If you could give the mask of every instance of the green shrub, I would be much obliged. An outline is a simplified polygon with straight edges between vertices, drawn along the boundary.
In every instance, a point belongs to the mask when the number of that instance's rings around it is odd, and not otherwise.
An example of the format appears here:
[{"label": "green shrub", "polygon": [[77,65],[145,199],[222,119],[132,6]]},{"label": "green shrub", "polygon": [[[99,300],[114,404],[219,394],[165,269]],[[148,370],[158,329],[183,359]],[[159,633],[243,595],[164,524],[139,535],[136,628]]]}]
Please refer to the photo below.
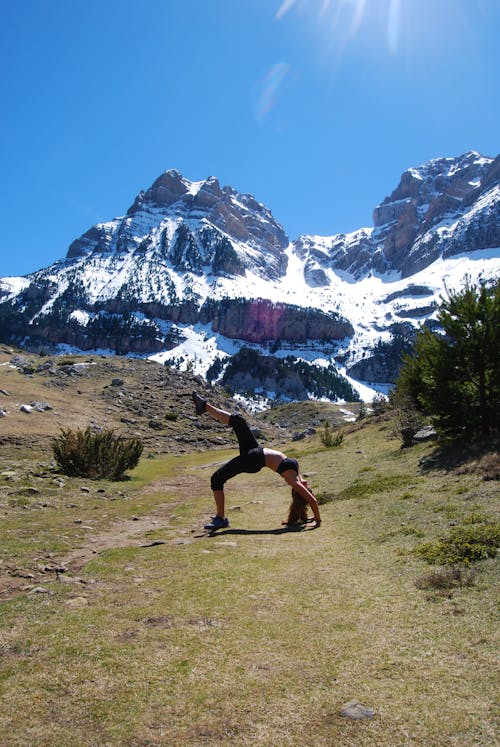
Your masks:
[{"label": "green shrub", "polygon": [[408,480],[407,476],[395,475],[378,475],[369,481],[365,481],[357,479],[352,483],[341,491],[339,495],[340,499],[350,499],[363,498],[376,493],[386,492],[386,491],[397,488],[404,484],[407,484]]},{"label": "green shrub", "polygon": [[359,408],[358,416],[357,417],[357,421],[360,421],[366,418],[368,413],[366,403],[362,402]]},{"label": "green shrub", "polygon": [[482,524],[490,524],[491,522],[490,518],[487,514],[479,512],[473,512],[463,519],[462,523],[467,525]]},{"label": "green shrub", "polygon": [[30,505],[30,501],[25,497],[18,497],[14,498],[9,498],[8,500],[8,504],[10,507],[19,508],[26,508]]},{"label": "green shrub", "polygon": [[396,437],[401,439],[403,447],[406,448],[413,446],[413,439],[416,433],[420,430],[424,423],[422,416],[415,408],[410,399],[406,394],[396,391],[391,394],[391,402],[392,410],[391,414],[392,426],[392,434]]},{"label": "green shrub", "polygon": [[413,552],[431,564],[450,565],[469,565],[474,562],[497,556],[497,548],[500,544],[500,523],[484,523],[482,524],[472,524],[453,528],[449,535],[435,542],[422,543]]},{"label": "green shrub", "polygon": [[385,413],[389,408],[389,403],[387,397],[379,393],[377,393],[374,397],[371,404],[373,415],[381,415]]},{"label": "green shrub", "polygon": [[322,432],[320,434],[320,438],[323,445],[327,448],[331,448],[338,447],[343,442],[344,436],[343,432],[339,432],[335,433],[327,420],[324,424]]},{"label": "green shrub", "polygon": [[403,526],[401,529],[401,533],[406,536],[411,536],[418,537],[420,538],[425,536],[423,531],[417,528],[410,526]]},{"label": "green shrub", "polygon": [[55,459],[62,472],[69,476],[78,476],[93,479],[105,479],[118,480],[123,478],[125,471],[136,466],[143,451],[143,444],[140,439],[115,436],[113,431],[94,432],[88,427],[85,431],[62,430],[61,435],[54,439],[52,447]]}]

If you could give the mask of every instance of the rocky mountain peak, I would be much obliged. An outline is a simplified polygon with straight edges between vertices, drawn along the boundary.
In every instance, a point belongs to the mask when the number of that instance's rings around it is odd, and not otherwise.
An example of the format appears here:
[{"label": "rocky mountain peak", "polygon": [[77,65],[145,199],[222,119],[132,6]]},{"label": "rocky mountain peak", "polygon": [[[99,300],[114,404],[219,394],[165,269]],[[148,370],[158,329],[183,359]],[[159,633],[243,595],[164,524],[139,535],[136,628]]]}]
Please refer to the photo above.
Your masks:
[{"label": "rocky mountain peak", "polygon": [[224,199],[224,195],[217,177],[209,177],[203,181],[198,183],[192,183],[186,207],[191,209],[209,211],[216,207],[219,202]]},{"label": "rocky mountain peak", "polygon": [[[270,212],[251,195],[241,194],[230,186],[222,187],[215,175],[198,182],[188,180],[177,170],[171,169],[160,175],[148,189],[139,193],[124,217],[94,226],[70,245],[67,255],[69,259],[95,254],[133,252],[140,248],[141,252],[158,249],[163,259],[171,260],[176,270],[186,270],[201,274],[208,271],[216,275],[244,274],[246,269],[274,278],[282,276],[286,270],[287,258],[284,251],[289,242],[286,233]],[[256,250],[250,254],[243,246]]]},{"label": "rocky mountain peak", "polygon": [[438,257],[496,247],[500,244],[499,190],[500,170],[500,157],[492,159],[471,151],[458,157],[434,159],[420,166],[407,169],[402,175],[398,187],[373,210],[373,228],[330,237],[304,236],[294,242],[295,251],[306,261],[306,282],[312,287],[327,286],[330,282],[326,269],[348,272],[357,280],[373,271],[378,273],[397,272],[403,277],[408,277],[432,263]]},{"label": "rocky mountain peak", "polygon": [[439,196],[443,196],[460,200],[473,190],[477,188],[490,169],[493,159],[484,157],[472,151],[455,158],[443,158],[433,159],[421,166],[407,169],[403,174],[399,184],[389,197],[385,198],[381,205],[374,209],[374,225],[376,226],[382,206],[402,200],[411,200],[420,205],[428,203]]},{"label": "rocky mountain peak", "polygon": [[[439,234],[429,235],[429,231],[441,225],[446,228],[453,223],[453,216],[457,216],[467,205],[472,204],[481,191],[482,183],[487,179],[494,161],[472,151],[457,157],[433,159],[426,164],[405,170],[397,187],[373,212],[374,230],[373,237],[379,250],[380,266],[376,269],[397,269],[407,276],[428,264],[443,252],[443,246]],[[487,208],[484,219],[491,223],[484,238],[476,248],[487,248],[496,231],[491,221],[492,217]]]},{"label": "rocky mountain peak", "polygon": [[158,208],[168,208],[184,196],[189,191],[190,182],[184,179],[180,172],[172,168],[160,175],[154,182],[148,190],[140,192],[132,205],[127,212],[127,215],[133,215],[143,209],[146,204]]}]

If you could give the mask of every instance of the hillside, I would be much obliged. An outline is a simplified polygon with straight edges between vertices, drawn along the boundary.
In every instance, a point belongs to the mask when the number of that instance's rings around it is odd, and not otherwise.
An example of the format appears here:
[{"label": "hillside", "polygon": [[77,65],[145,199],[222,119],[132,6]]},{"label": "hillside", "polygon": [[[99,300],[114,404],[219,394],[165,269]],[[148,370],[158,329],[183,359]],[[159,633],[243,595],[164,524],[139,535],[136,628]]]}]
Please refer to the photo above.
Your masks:
[{"label": "hillside", "polygon": [[[29,354],[20,350],[0,345],[0,410],[3,414],[0,423],[0,444],[49,450],[51,440],[63,428],[85,428],[89,426],[110,429],[122,434],[141,438],[152,453],[170,453],[231,445],[234,441],[224,428],[213,422],[201,422],[194,416],[190,392],[196,389],[216,404],[232,411],[242,410],[242,403],[232,398],[218,386],[208,386],[201,378],[149,360],[109,356],[83,355],[50,356]],[[249,416],[254,427],[259,429],[261,439],[271,441],[278,437],[282,442],[308,428],[318,428],[327,418],[333,425],[355,420],[360,404],[338,405],[327,403],[312,403],[304,408],[277,408],[275,417],[259,421]]]},{"label": "hillside", "polygon": [[[293,433],[312,421],[344,413],[329,403],[284,405],[251,420],[299,461],[321,503],[323,523],[319,530],[291,531],[281,525],[290,499],[284,483],[271,471],[237,477],[227,488],[230,528],[209,537],[201,528],[213,508],[208,482],[215,465],[235,453],[232,440],[205,417],[194,418],[188,396],[195,379],[141,360],[88,358],[91,374],[54,386],[60,376],[0,366],[1,403],[8,402],[8,414],[1,419],[0,488],[0,724],[2,747],[30,744],[77,745],[197,745],[351,747],[404,744],[413,747],[489,746],[495,742],[496,714],[494,705],[497,559],[489,558],[453,575],[412,552],[422,544],[499,519],[498,482],[469,462],[445,467],[432,443],[405,449],[391,435],[391,422],[380,417],[344,426],[345,439],[337,449],[324,449],[317,433],[292,442]],[[148,437],[148,449],[128,480],[115,483],[66,477],[54,471],[49,448],[51,434],[61,426],[93,424],[120,427],[142,399],[144,413],[134,413],[134,429]],[[372,713],[363,721],[340,715],[345,703],[356,699]],[[36,400],[52,403],[53,410],[17,414],[13,405]],[[175,411],[177,418],[151,434],[148,420]],[[12,360],[12,352],[2,349],[2,363]],[[212,391],[221,403],[230,401],[219,390]]]}]

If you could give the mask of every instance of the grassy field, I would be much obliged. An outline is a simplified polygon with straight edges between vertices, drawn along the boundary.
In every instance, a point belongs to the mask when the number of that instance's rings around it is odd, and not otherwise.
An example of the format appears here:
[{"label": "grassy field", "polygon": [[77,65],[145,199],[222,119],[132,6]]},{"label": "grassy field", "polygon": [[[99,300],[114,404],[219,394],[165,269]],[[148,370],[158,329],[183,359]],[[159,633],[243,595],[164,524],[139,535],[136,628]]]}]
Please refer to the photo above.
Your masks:
[{"label": "grassy field", "polygon": [[[324,450],[317,435],[285,446],[289,454],[298,457],[316,494],[325,496],[320,530],[289,531],[280,524],[287,514],[288,491],[278,476],[268,471],[236,478],[227,487],[230,528],[209,537],[201,528],[213,509],[208,480],[215,466],[235,451],[217,450],[144,458],[127,482],[101,483],[55,476],[46,457],[20,450],[0,456],[0,572],[3,582],[0,609],[0,742],[2,746],[86,747],[167,745],[336,746],[466,746],[496,744],[497,648],[494,588],[498,562],[491,558],[473,566],[478,570],[466,583],[443,589],[425,581],[432,568],[411,551],[422,542],[433,541],[468,522],[498,518],[498,482],[482,480],[480,475],[421,469],[420,461],[433,453],[432,444],[402,450],[385,422],[350,429],[339,448]],[[344,703],[354,699],[376,712],[373,718],[356,722],[339,716]]]}]

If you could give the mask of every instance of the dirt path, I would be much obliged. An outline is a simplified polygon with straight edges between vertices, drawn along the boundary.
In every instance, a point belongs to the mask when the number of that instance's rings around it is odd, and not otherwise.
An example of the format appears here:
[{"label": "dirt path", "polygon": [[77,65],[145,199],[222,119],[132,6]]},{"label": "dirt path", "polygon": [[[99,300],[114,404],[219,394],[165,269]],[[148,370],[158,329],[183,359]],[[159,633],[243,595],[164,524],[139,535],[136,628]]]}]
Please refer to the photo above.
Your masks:
[{"label": "dirt path", "polygon": [[[80,570],[96,555],[113,548],[149,546],[153,541],[147,539],[147,533],[168,526],[169,520],[176,508],[182,502],[181,497],[189,494],[194,488],[199,488],[200,480],[196,476],[184,475],[179,475],[174,479],[161,479],[148,484],[142,491],[143,496],[153,493],[164,492],[169,495],[178,495],[180,500],[161,504],[148,514],[114,522],[108,527],[102,531],[89,534],[84,544],[67,555],[62,560],[62,564],[73,572]],[[175,538],[168,541],[175,542]]]},{"label": "dirt path", "polygon": [[150,546],[162,542],[176,543],[181,537],[170,538],[167,540],[151,540],[146,536],[150,532],[169,527],[169,521],[176,509],[182,502],[182,497],[191,495],[191,491],[200,489],[200,477],[188,475],[179,475],[172,479],[160,479],[144,487],[140,494],[164,493],[171,496],[179,496],[179,500],[174,500],[158,505],[154,510],[147,514],[113,522],[103,530],[89,531],[81,545],[66,554],[52,558],[44,565],[39,563],[35,568],[24,569],[18,568],[7,568],[5,572],[0,572],[0,601],[11,599],[21,593],[30,591],[51,580],[56,576],[69,578],[74,574],[83,569],[87,563],[104,551],[115,548]]},{"label": "dirt path", "polygon": [[62,560],[62,565],[72,572],[76,572],[80,570],[97,555],[109,549],[131,547],[138,547],[153,543],[146,538],[148,532],[160,529],[168,523],[168,514],[171,515],[177,504],[169,503],[159,507],[150,514],[132,519],[115,522],[105,530],[90,534],[83,545],[70,553]]}]

